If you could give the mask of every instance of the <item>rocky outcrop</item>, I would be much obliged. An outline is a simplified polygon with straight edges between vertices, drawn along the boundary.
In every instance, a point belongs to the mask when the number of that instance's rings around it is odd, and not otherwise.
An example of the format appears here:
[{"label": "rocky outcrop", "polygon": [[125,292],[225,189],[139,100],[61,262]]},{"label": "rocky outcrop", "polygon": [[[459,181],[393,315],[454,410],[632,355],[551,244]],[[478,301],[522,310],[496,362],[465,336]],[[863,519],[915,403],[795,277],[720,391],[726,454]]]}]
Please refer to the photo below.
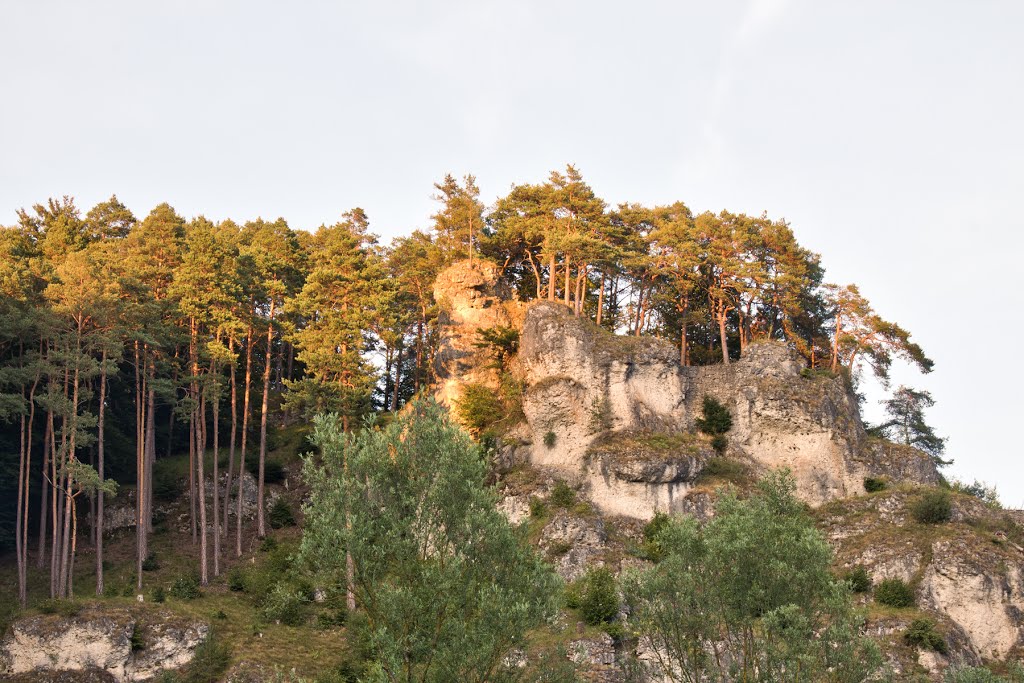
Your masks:
[{"label": "rocky outcrop", "polygon": [[15,622],[0,646],[0,673],[9,676],[36,677],[31,680],[54,679],[61,676],[92,676],[96,680],[109,680],[121,682],[151,680],[164,670],[180,668],[190,662],[196,649],[208,634],[210,628],[206,624],[184,620],[162,612],[135,613],[128,610],[86,610],[76,616],[42,615],[22,618]]}]

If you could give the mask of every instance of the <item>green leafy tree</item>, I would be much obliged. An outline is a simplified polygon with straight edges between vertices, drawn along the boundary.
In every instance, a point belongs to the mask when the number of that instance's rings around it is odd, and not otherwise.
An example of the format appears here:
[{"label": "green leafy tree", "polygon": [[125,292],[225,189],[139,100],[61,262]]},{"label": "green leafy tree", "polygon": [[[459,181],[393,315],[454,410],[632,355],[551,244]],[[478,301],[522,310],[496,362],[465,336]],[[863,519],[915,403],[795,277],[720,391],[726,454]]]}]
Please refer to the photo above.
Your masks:
[{"label": "green leafy tree", "polygon": [[339,547],[349,551],[352,561],[352,591],[365,616],[375,662],[370,681],[502,681],[515,679],[520,672],[506,660],[510,651],[525,644],[527,632],[555,613],[560,582],[529,545],[523,528],[513,528],[496,508],[496,494],[484,485],[488,469],[478,449],[435,402],[417,401],[384,429],[369,427],[355,434],[343,432],[337,416],[318,418],[312,435],[323,456],[307,456],[305,475],[312,489],[306,511],[301,557],[336,586],[347,571]]},{"label": "green leafy tree", "polygon": [[631,624],[649,640],[653,657],[648,666],[670,680],[697,683],[704,681],[863,681],[879,668],[882,659],[875,645],[860,633],[847,585],[832,575],[830,548],[797,498],[793,478],[786,472],[771,475],[760,483],[758,493],[744,501],[727,492],[719,501],[715,516],[702,528],[691,517],[672,521],[658,533],[657,540],[664,555],[654,568],[629,575],[625,582],[626,599],[632,609]]}]

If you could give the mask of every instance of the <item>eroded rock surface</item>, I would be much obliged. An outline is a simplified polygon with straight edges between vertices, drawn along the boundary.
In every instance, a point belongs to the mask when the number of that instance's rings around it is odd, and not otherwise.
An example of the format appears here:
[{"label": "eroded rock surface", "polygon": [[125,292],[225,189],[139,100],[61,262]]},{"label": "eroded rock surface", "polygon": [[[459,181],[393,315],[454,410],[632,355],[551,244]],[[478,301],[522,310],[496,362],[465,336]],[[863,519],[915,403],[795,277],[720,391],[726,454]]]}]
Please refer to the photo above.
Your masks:
[{"label": "eroded rock surface", "polygon": [[150,613],[140,616],[128,610],[86,610],[77,616],[41,615],[23,618],[15,622],[0,646],[0,674],[11,676],[36,676],[38,680],[60,680],[61,676],[92,676],[96,680],[111,680],[121,682],[150,680],[163,670],[180,668],[192,660],[196,649],[209,633],[208,625],[198,622],[190,622],[164,612]]}]

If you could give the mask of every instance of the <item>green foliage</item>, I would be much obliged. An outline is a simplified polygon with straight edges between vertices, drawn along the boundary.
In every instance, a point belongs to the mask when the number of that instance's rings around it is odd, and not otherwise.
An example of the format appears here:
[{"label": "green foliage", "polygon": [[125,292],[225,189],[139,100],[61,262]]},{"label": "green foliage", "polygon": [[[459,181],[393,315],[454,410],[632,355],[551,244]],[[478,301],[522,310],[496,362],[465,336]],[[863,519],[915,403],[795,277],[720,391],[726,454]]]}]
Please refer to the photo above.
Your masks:
[{"label": "green foliage", "polygon": [[948,648],[944,637],[937,631],[934,620],[926,618],[918,618],[913,620],[904,633],[902,638],[907,644],[921,648],[935,651],[944,654],[948,654]]},{"label": "green foliage", "polygon": [[944,683],[1024,683],[1024,665],[1014,662],[1009,665],[1006,675],[1001,677],[985,667],[953,666],[947,669],[943,679]]},{"label": "green foliage", "polygon": [[604,567],[590,569],[582,580],[579,602],[579,608],[585,622],[591,625],[605,624],[613,621],[618,613],[620,602],[615,577],[609,569]]},{"label": "green foliage", "polygon": [[74,600],[57,599],[56,598],[42,600],[37,606],[40,612],[46,614],[57,614],[68,618],[76,616],[82,611],[82,604]]},{"label": "green foliage", "polygon": [[456,413],[461,423],[465,425],[473,434],[479,435],[491,427],[505,416],[504,407],[500,398],[493,390],[482,384],[468,383],[464,385],[462,397],[456,402]]},{"label": "green foliage", "polygon": [[702,409],[703,417],[695,419],[695,424],[701,432],[712,436],[725,434],[732,428],[732,416],[727,407],[711,396],[705,396],[702,403]]},{"label": "green foliage", "polygon": [[[267,484],[273,484],[282,482],[287,478],[287,473],[283,465],[279,461],[268,459],[264,463],[264,482]],[[258,477],[259,462],[257,458],[246,461],[246,468],[253,477]]]},{"label": "green foliage", "polygon": [[183,600],[192,600],[201,597],[201,592],[199,583],[195,576],[190,574],[186,574],[177,578],[173,583],[168,591],[169,595],[175,598]]},{"label": "green foliage", "polygon": [[553,448],[556,444],[557,436],[554,431],[549,430],[545,434],[543,438],[543,442],[545,446],[549,449]]},{"label": "green foliage", "polygon": [[714,451],[720,455],[723,455],[728,445],[728,439],[722,434],[716,434],[711,439],[711,445]]},{"label": "green foliage", "polygon": [[228,645],[222,642],[215,634],[211,633],[197,648],[193,658],[184,671],[177,679],[180,683],[208,683],[219,680],[230,664],[231,658],[231,653]]},{"label": "green foliage", "polygon": [[278,543],[276,539],[271,536],[266,536],[261,542],[259,548],[260,552],[267,553],[275,551],[278,547]]},{"label": "green foliage", "polygon": [[889,578],[883,580],[876,585],[874,592],[874,598],[877,603],[891,607],[900,608],[905,608],[914,606],[916,602],[916,598],[913,589],[905,582],[901,579],[897,578]]},{"label": "green foliage", "polygon": [[576,492],[565,481],[557,480],[549,496],[549,501],[552,506],[565,509],[571,508],[576,503]]},{"label": "green foliage", "polygon": [[137,624],[132,630],[130,637],[130,646],[133,653],[143,650],[146,646],[142,631],[142,630]]},{"label": "green foliage", "polygon": [[893,441],[918,448],[929,454],[935,462],[941,466],[952,462],[943,459],[946,439],[937,436],[932,427],[925,422],[924,411],[934,405],[934,401],[929,392],[916,390],[901,385],[894,393],[892,398],[882,401],[889,420],[875,427],[873,431]]},{"label": "green foliage", "polygon": [[485,486],[487,466],[474,443],[448,419],[446,412],[432,400],[415,401],[386,427],[365,429],[354,434],[344,434],[336,417],[317,418],[313,438],[323,457],[307,458],[304,478],[311,487],[301,551],[302,563],[318,572],[317,582],[326,585],[345,584],[347,552],[354,567],[353,593],[366,613],[373,659],[397,678],[436,681],[497,679],[509,672],[505,659],[509,650],[524,645],[526,634],[556,612],[559,581],[525,540],[525,529],[512,527],[496,507],[496,493]]},{"label": "green foliage", "polygon": [[950,521],[952,514],[952,496],[946,489],[934,488],[924,491],[910,504],[910,511],[914,519],[920,523],[927,524],[938,524]]},{"label": "green foliage", "polygon": [[165,468],[155,467],[153,474],[153,494],[156,499],[166,502],[173,502],[179,499],[184,491],[184,483],[171,468]]},{"label": "green foliage", "polygon": [[[691,518],[670,519],[653,535],[664,551],[661,561],[650,569],[628,573],[623,584],[633,630],[646,634],[662,656],[649,666],[655,675],[672,675],[678,680],[761,681],[795,680],[791,672],[799,671],[800,680],[861,682],[880,668],[882,659],[874,643],[860,632],[861,621],[854,611],[846,583],[831,574],[832,554],[828,544],[795,494],[794,478],[785,472],[769,475],[750,498],[743,501],[727,491],[719,500],[714,517],[702,526]],[[709,656],[707,642],[719,643],[718,657]]]},{"label": "green foliage", "polygon": [[885,477],[866,477],[863,482],[864,488],[867,493],[875,493],[887,489],[887,483]]},{"label": "green foliage", "polygon": [[866,567],[862,565],[857,565],[845,574],[843,578],[850,584],[851,590],[855,593],[866,593],[870,591],[872,586],[872,579]]},{"label": "green foliage", "polygon": [[509,359],[517,353],[519,344],[519,332],[515,327],[496,326],[491,328],[478,328],[477,332],[481,340],[474,345],[479,348],[488,349],[494,358],[496,367],[504,370]]},{"label": "green foliage", "polygon": [[235,592],[241,592],[245,590],[245,573],[240,567],[236,566],[227,573],[227,585],[230,591]]},{"label": "green foliage", "polygon": [[548,513],[547,503],[542,499],[533,495],[529,500],[530,517],[535,520],[543,519]]},{"label": "green foliage", "polygon": [[970,484],[957,480],[950,482],[950,489],[961,494],[968,495],[976,498],[984,503],[991,508],[996,509],[1001,509],[1002,505],[996,487],[989,485],[984,482],[977,480]]},{"label": "green foliage", "polygon": [[592,403],[590,413],[590,432],[597,433],[609,430],[613,427],[613,416],[609,400],[603,395],[599,398],[595,398]]},{"label": "green foliage", "polygon": [[164,588],[161,586],[156,586],[152,591],[151,597],[151,601],[158,604],[165,602],[166,598],[166,594]]},{"label": "green foliage", "polygon": [[150,552],[142,563],[141,567],[143,571],[149,572],[158,570],[160,566],[159,562],[154,552]]},{"label": "green foliage", "polygon": [[275,621],[290,626],[297,626],[303,623],[305,619],[305,608],[306,598],[301,593],[285,585],[277,584],[267,596],[263,604],[263,617],[270,621]]},{"label": "green foliage", "polygon": [[666,514],[660,511],[655,513],[654,517],[645,525],[642,532],[643,539],[643,556],[652,561],[656,562],[660,560],[664,553],[663,549],[659,540],[659,536],[669,524],[672,519]]},{"label": "green foliage", "polygon": [[288,526],[296,526],[296,520],[289,503],[282,497],[277,497],[272,505],[268,514],[268,521],[271,527],[275,529],[279,529]]}]

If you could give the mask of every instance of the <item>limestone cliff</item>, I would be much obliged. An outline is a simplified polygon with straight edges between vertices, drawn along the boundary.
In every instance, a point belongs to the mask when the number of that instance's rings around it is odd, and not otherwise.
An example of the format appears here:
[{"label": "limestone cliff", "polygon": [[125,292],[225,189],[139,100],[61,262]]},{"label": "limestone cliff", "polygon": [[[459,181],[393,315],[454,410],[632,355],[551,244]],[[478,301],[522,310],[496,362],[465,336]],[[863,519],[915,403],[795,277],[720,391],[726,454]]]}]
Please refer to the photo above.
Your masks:
[{"label": "limestone cliff", "polygon": [[[523,421],[503,438],[505,463],[525,462],[552,470],[586,488],[589,497],[603,512],[649,519],[657,510],[678,511],[712,452],[706,439],[693,428],[705,396],[714,396],[731,410],[735,423],[728,436],[730,456],[747,460],[757,469],[789,467],[795,475],[801,496],[813,505],[861,492],[866,475],[920,483],[936,483],[939,477],[929,458],[917,450],[869,440],[860,420],[856,401],[841,379],[803,374],[803,361],[780,342],[749,345],[742,359],[726,366],[682,367],[673,344],[653,338],[615,336],[578,317],[560,303],[536,302],[526,307],[521,326],[520,349],[511,370],[523,381]],[[516,325],[522,305],[509,303],[497,283],[495,266],[479,262],[457,264],[440,275],[435,291],[445,313],[440,352],[438,356],[439,397],[445,402],[457,401],[463,383],[498,384],[491,357],[477,346],[479,328]]]}]

